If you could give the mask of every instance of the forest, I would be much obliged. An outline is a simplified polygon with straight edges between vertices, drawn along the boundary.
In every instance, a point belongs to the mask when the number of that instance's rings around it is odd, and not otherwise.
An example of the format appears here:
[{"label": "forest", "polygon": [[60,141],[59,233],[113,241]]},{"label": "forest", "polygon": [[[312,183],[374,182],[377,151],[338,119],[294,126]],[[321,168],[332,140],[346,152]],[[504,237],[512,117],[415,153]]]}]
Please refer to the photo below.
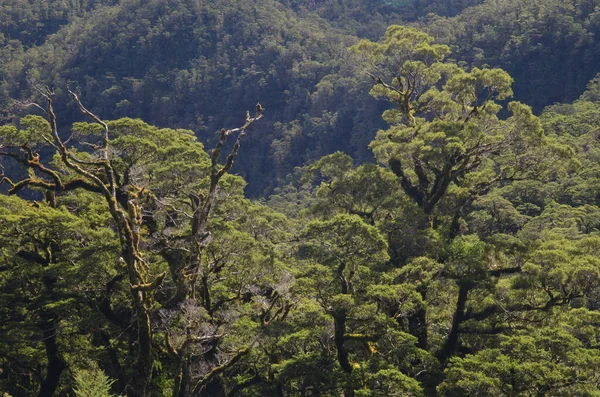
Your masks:
[{"label": "forest", "polygon": [[88,0],[3,0],[0,4],[0,396],[5,397],[227,397],[240,396],[309,397],[600,396],[600,0]]}]

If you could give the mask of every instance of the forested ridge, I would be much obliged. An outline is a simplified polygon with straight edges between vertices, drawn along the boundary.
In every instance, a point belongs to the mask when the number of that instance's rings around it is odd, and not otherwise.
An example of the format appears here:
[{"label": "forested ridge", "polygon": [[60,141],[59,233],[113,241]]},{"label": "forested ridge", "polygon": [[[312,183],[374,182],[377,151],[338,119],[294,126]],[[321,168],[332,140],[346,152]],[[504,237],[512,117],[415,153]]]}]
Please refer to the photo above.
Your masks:
[{"label": "forested ridge", "polygon": [[5,397],[44,396],[600,396],[600,73],[600,1],[443,0],[262,0],[120,0],[7,0],[0,6],[0,390]]}]

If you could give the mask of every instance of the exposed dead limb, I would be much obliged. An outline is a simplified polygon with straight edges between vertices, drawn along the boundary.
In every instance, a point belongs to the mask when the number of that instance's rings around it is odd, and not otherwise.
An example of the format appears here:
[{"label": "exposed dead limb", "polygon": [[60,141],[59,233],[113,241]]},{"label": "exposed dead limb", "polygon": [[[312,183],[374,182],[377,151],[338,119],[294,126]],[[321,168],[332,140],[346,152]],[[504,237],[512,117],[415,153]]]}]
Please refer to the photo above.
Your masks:
[{"label": "exposed dead limb", "polygon": [[102,126],[104,130],[103,145],[100,149],[107,149],[109,142],[109,132],[108,125],[102,120],[97,116],[84,107],[76,94],[72,90],[68,90],[69,94],[78,106],[81,112],[94,120],[94,121]]},{"label": "exposed dead limb", "polygon": [[[217,187],[220,180],[232,167],[241,145],[241,140],[245,135],[248,128],[255,122],[263,117],[262,110],[253,117],[247,117],[243,126],[236,128],[226,130],[222,129],[217,143],[211,153],[211,165],[210,186],[206,195],[202,194],[190,197],[193,211],[191,242],[194,249],[188,265],[183,270],[183,275],[191,275],[187,293],[193,295],[193,290],[197,280],[202,261],[201,254],[205,247],[211,240],[210,231],[207,230],[209,215],[217,195]],[[220,168],[219,161],[223,146],[229,136],[236,133],[238,134],[232,150],[228,155],[225,164]]]}]

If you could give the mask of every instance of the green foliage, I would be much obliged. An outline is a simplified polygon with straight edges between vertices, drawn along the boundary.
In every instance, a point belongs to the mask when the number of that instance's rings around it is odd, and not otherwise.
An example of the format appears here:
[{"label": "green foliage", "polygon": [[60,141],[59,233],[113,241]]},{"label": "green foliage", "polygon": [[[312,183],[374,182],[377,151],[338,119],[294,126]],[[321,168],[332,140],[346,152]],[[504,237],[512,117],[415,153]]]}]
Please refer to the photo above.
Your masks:
[{"label": "green foliage", "polygon": [[357,216],[339,214],[327,221],[311,221],[300,236],[311,238],[311,242],[303,248],[324,264],[343,262],[347,264],[351,264],[355,267],[380,263],[388,258],[385,253],[386,245],[385,241],[374,227],[367,225]]},{"label": "green foliage", "polygon": [[110,378],[106,376],[102,370],[96,368],[92,370],[80,370],[74,375],[76,387],[74,391],[76,397],[111,397],[116,396],[111,391],[111,385],[115,382],[110,380]]},{"label": "green foliage", "polygon": [[[115,119],[105,124],[75,121],[76,106],[56,105],[57,125],[36,114],[0,126],[3,190],[0,199],[0,387],[15,396],[136,394],[155,395],[401,396],[598,395],[600,287],[600,212],[599,77],[592,79],[598,6],[595,1],[300,1],[57,1],[33,2],[7,2],[0,6],[0,99],[3,119],[18,111],[46,84],[55,86],[57,105],[68,83],[97,114]],[[265,124],[243,141],[242,159],[225,139],[241,129],[214,134],[221,126],[239,125],[246,109],[254,109],[258,98],[265,108]],[[387,23],[420,18],[422,30]],[[587,82],[587,91],[571,104],[543,105],[579,95]],[[275,189],[266,204],[247,199]],[[233,159],[249,183],[228,171]],[[513,95],[527,103],[509,102]]]},{"label": "green foliage", "polygon": [[47,143],[51,138],[51,130],[50,126],[46,120],[39,116],[28,115],[21,120],[21,125],[22,129],[18,129],[14,126],[10,125],[5,125],[0,128],[0,144],[4,147],[12,147],[27,146],[32,148],[36,148]]},{"label": "green foliage", "polygon": [[589,377],[594,377],[600,356],[593,350],[584,348],[579,341],[565,330],[544,328],[533,330],[527,335],[517,335],[504,338],[497,349],[485,350],[454,361],[448,371],[446,380],[439,386],[440,395],[462,396],[471,395],[492,396],[504,394],[515,396],[525,396],[534,393],[541,393],[564,396],[573,395],[598,396],[598,383],[588,383]]},{"label": "green foliage", "polygon": [[[107,118],[138,117],[157,125],[191,129],[206,142],[214,138],[214,131],[239,122],[238,114],[242,114],[260,99],[268,110],[268,122],[251,144],[252,149],[240,157],[238,172],[251,182],[246,190],[254,197],[272,192],[295,167],[340,149],[362,162],[373,159],[366,146],[376,130],[385,126],[379,118],[383,103],[368,101],[366,87],[369,83],[362,73],[345,60],[344,48],[362,38],[374,40],[383,35],[388,24],[421,19],[420,26],[442,42],[431,45],[422,45],[414,62],[403,65],[407,71],[447,54],[449,46],[458,62],[482,70],[503,67],[516,79],[516,98],[530,104],[537,113],[544,105],[578,96],[593,75],[596,55],[594,2],[545,1],[539,6],[521,0],[498,4],[476,0],[445,1],[384,1],[380,0],[308,1],[298,0],[251,2],[153,1],[30,1],[23,5],[11,0],[1,7],[3,35],[0,41],[0,99],[4,120],[21,107],[11,107],[11,98],[27,101],[38,95],[34,87],[54,86],[58,95],[65,95],[64,86],[75,88],[91,109]],[[76,120],[73,109],[66,108],[64,126]],[[434,68],[427,75],[428,80],[445,71]],[[447,17],[463,13],[452,19],[426,17],[431,13]],[[565,55],[559,59],[552,53],[556,47]],[[389,112],[389,119],[399,116]]]},{"label": "green foliage", "polygon": [[378,160],[387,165],[400,179],[400,187],[427,214],[436,213],[436,207],[445,207],[445,200],[455,200],[449,207],[462,206],[474,196],[502,181],[527,178],[552,178],[554,174],[548,174],[549,164],[568,160],[573,152],[565,146],[544,137],[540,121],[533,114],[528,106],[512,101],[506,107],[513,115],[504,121],[496,116],[502,109],[500,102],[512,95],[512,78],[500,69],[473,68],[469,72],[452,63],[444,60],[449,48],[435,43],[432,37],[410,28],[392,25],[381,42],[375,43],[364,40],[351,49],[364,60],[364,66],[375,83],[370,95],[386,98],[394,107],[382,114],[391,127],[380,131],[370,146]]},{"label": "green foliage", "polygon": [[[456,58],[473,66],[491,65],[505,69],[518,83],[515,87],[515,96],[539,112],[546,106],[558,102],[568,102],[577,98],[585,89],[587,83],[597,72],[594,67],[597,62],[598,42],[593,38],[598,29],[597,1],[566,1],[550,0],[533,3],[521,0],[510,0],[501,2],[487,1],[467,9],[452,19],[433,17],[428,21],[428,31],[439,39],[457,49]],[[557,58],[556,53],[562,54]]]}]

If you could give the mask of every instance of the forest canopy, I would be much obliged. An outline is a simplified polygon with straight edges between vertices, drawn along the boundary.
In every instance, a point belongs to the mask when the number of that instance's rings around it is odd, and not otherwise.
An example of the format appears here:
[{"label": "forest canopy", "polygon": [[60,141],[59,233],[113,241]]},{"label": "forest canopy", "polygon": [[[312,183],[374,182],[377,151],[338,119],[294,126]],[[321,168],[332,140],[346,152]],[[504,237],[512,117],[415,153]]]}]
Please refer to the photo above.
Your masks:
[{"label": "forest canopy", "polygon": [[194,1],[190,0],[62,1],[7,1],[0,5],[0,389],[4,396],[453,396],[600,396],[600,84],[596,36],[600,2],[588,0],[526,2],[514,0],[458,1]]}]

